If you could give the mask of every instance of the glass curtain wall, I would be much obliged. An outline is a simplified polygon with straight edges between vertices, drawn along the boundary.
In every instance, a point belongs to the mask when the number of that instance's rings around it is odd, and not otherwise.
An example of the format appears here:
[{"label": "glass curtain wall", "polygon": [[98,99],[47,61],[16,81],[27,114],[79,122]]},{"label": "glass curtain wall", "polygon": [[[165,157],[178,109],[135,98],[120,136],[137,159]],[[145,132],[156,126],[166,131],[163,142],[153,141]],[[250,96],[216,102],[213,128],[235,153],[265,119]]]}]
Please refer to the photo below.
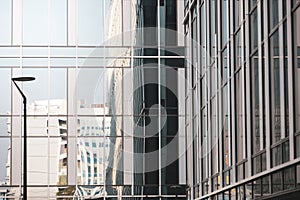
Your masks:
[{"label": "glass curtain wall", "polygon": [[26,76],[33,76],[37,79],[31,83],[18,83],[28,98],[28,109],[27,130],[28,152],[27,156],[28,198],[47,199],[55,198],[70,199],[133,199],[140,199],[150,195],[155,199],[185,199],[185,168],[184,111],[183,100],[178,96],[184,96],[184,68],[183,35],[179,32],[184,10],[184,2],[175,0],[90,0],[26,0],[22,1],[0,0],[0,90],[2,98],[0,102],[0,198],[22,198],[23,174],[22,170],[23,134],[23,112],[21,96],[11,81],[11,77]]},{"label": "glass curtain wall", "polygon": [[[187,57],[186,72],[186,82],[187,88],[191,85],[190,92],[186,93],[186,129],[187,135],[192,131],[194,141],[186,141],[195,143],[199,140],[198,145],[194,145],[193,152],[187,152],[187,157],[197,154],[202,155],[199,161],[187,162],[187,184],[193,185],[187,189],[191,199],[226,199],[233,198],[250,199],[270,195],[281,195],[288,189],[295,191],[298,186],[298,163],[300,138],[299,133],[299,95],[298,82],[299,48],[298,42],[299,0],[290,1],[278,0],[274,1],[254,0],[241,1],[237,0],[229,1],[225,0],[217,1],[196,0],[185,2],[191,8],[186,10],[184,21],[186,27],[198,27],[196,32],[191,29],[187,29],[185,44]],[[197,95],[201,94],[197,101],[188,100]],[[200,72],[198,78],[192,75],[195,70]],[[219,192],[224,186],[228,189]],[[190,126],[199,128],[191,130]],[[195,16],[195,10],[200,13]],[[200,120],[194,120],[197,116]]]}]

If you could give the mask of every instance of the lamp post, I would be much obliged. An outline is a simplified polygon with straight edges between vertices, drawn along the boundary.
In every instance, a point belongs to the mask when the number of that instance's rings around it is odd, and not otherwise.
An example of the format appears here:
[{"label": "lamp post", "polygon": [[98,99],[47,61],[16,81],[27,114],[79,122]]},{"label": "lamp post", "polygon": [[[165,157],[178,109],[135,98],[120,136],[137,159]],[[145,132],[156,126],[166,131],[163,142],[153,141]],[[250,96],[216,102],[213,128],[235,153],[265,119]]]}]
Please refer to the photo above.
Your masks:
[{"label": "lamp post", "polygon": [[16,82],[23,82],[32,81],[36,79],[33,77],[17,77],[11,79],[13,83],[14,83],[21,95],[23,99],[23,104],[24,116],[23,114],[24,120],[24,141],[23,164],[23,199],[27,200],[27,112],[26,110],[27,100],[25,95],[19,87]]}]

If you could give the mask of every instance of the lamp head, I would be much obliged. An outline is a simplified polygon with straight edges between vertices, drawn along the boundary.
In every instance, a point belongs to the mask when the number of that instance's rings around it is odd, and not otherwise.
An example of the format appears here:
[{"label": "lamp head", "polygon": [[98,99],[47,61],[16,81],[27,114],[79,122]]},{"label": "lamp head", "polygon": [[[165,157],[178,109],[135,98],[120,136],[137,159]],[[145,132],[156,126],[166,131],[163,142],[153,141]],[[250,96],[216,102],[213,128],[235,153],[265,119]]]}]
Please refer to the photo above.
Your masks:
[{"label": "lamp head", "polygon": [[35,77],[14,77],[16,78],[12,78],[12,81],[24,82],[31,81],[35,80]]}]

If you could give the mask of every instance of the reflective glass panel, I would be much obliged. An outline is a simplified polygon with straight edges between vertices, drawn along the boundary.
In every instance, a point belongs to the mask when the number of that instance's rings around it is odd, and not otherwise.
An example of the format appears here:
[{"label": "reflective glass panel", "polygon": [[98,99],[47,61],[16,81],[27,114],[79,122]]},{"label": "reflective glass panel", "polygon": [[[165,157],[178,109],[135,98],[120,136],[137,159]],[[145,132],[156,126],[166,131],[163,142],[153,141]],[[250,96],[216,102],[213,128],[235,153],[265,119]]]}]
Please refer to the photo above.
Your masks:
[{"label": "reflective glass panel", "polygon": [[251,21],[250,27],[251,35],[251,51],[253,51],[256,47],[257,49],[258,43],[258,24],[257,7],[252,13],[250,17]]},{"label": "reflective glass panel", "polygon": [[[49,42],[49,28],[48,24],[49,20],[48,19],[48,1],[46,0],[25,0],[23,3],[23,43],[26,44],[32,45],[33,44],[48,44]],[[31,12],[34,8],[35,12]]]},{"label": "reflective glass panel", "polygon": [[235,97],[236,105],[235,109],[236,115],[236,141],[237,141],[236,145],[237,161],[241,161],[244,157],[244,140],[245,138],[244,133],[243,122],[245,115],[244,117],[243,104],[243,92],[244,94],[243,86],[242,69],[235,77],[235,93],[236,91]]},{"label": "reflective glass panel", "polygon": [[228,39],[228,7],[229,1],[227,0],[223,0],[222,3],[222,33],[223,37],[222,42],[223,46],[224,46]]},{"label": "reflective glass panel", "polygon": [[4,68],[0,69],[0,90],[1,96],[0,111],[0,115],[8,114],[11,113],[11,92],[10,87],[12,83],[11,80],[11,70],[7,68],[8,69],[2,69]]},{"label": "reflective glass panel", "polygon": [[271,52],[271,86],[272,84],[271,90],[271,94],[272,100],[271,98],[272,106],[272,137],[272,143],[274,143],[280,140],[281,136],[281,102],[280,104],[281,89],[280,84],[282,83],[280,79],[280,49],[279,34],[279,30],[277,30],[273,35],[271,38],[270,48]]},{"label": "reflective glass panel", "polygon": [[[2,138],[1,136],[0,141],[0,183],[1,183],[0,185],[5,184],[10,185],[10,169],[11,165],[10,154],[11,156],[10,147],[10,139],[5,137],[6,138]],[[2,126],[1,129],[2,131]],[[0,122],[1,123],[1,120]],[[3,124],[0,124],[1,125]]]},{"label": "reflective glass panel", "polygon": [[259,68],[258,57],[256,53],[252,58],[251,73],[251,86],[252,106],[252,137],[253,151],[254,155],[255,153],[260,151],[260,138],[261,140],[260,133],[260,109],[259,100],[260,96],[259,91]]},{"label": "reflective glass panel", "polygon": [[0,28],[1,26],[0,33],[0,44],[6,44],[4,45],[11,44],[11,30],[12,23],[11,25],[12,19],[12,1],[10,0],[1,0],[0,3]]},{"label": "reflective glass panel", "polygon": [[83,0],[79,0],[78,3],[78,44],[81,45],[99,45],[103,43],[104,41],[104,31],[103,33],[104,21],[105,1],[99,1],[95,0],[87,1]]}]

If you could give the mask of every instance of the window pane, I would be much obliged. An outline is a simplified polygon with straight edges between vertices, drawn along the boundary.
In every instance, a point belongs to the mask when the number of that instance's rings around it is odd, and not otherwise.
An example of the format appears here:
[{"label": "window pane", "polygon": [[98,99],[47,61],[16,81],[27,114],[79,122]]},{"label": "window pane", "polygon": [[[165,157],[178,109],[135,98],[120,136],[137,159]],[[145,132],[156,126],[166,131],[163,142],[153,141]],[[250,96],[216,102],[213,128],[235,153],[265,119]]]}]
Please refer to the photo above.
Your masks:
[{"label": "window pane", "polygon": [[77,180],[78,183],[83,185],[87,185],[104,184],[105,179],[105,175],[106,167],[108,161],[109,147],[107,144],[106,139],[103,137],[81,137],[77,139],[79,140],[78,141],[80,156],[80,161],[78,161],[78,167],[81,172],[82,176],[78,177]]},{"label": "window pane", "polygon": [[223,89],[223,119],[222,123],[223,131],[223,143],[224,161],[223,165],[225,170],[229,165],[230,167],[230,153],[229,155],[230,149],[230,145],[231,141],[229,139],[229,115],[230,103],[228,93],[229,95],[229,88],[228,83]]},{"label": "window pane", "polygon": [[281,139],[281,110],[280,97],[281,91],[280,82],[281,84],[280,77],[280,55],[279,30],[278,30],[272,35],[270,44],[271,58],[271,88],[272,114],[271,118],[272,124],[272,143],[275,143]]},{"label": "window pane", "polygon": [[11,83],[11,70],[9,69],[0,69],[0,92],[1,96],[0,111],[0,115],[7,114],[9,114],[11,111],[11,93],[10,89]]},{"label": "window pane", "polygon": [[205,106],[207,102],[207,88],[206,79],[205,77],[201,79],[201,107]]},{"label": "window pane", "polygon": [[[28,143],[28,151],[27,156],[28,170],[27,168],[28,174],[28,184],[31,185],[47,185],[48,183],[48,165],[50,164],[48,158],[49,158],[48,149],[48,138],[29,138],[27,139]],[[38,127],[34,127],[38,124],[35,123],[41,120],[36,119],[38,120],[32,121],[34,120],[28,120],[28,135],[32,135],[32,133],[37,128],[42,129],[44,129],[40,131],[45,131],[46,127],[41,125]],[[52,162],[51,164],[53,168],[57,166],[59,162]],[[57,171],[53,176],[58,176],[58,175]],[[42,133],[40,133],[40,135],[45,135]],[[58,159],[58,155],[56,155],[57,157]],[[57,148],[59,147],[58,145]]]},{"label": "window pane", "polygon": [[157,45],[158,43],[158,37],[157,33],[158,29],[156,28],[158,23],[157,16],[157,5],[158,1],[156,0],[149,0],[147,1],[142,1],[141,3],[143,7],[144,7],[142,16],[145,29],[146,30],[143,30],[147,32],[147,36],[145,35],[141,36],[145,38],[143,38],[143,44],[146,45]]},{"label": "window pane", "polygon": [[260,126],[259,122],[260,118],[260,114],[259,97],[260,97],[259,92],[259,75],[258,56],[257,54],[252,57],[251,74],[251,86],[252,106],[252,138],[253,150],[253,154],[254,154],[260,151]]},{"label": "window pane", "polygon": [[262,178],[262,192],[263,196],[265,196],[270,194],[270,188],[269,190],[270,186],[269,188],[270,181],[269,176],[265,176],[267,177]]},{"label": "window pane", "polygon": [[104,38],[103,34],[104,20],[103,18],[104,4],[105,1],[92,0],[88,1],[84,0],[78,0],[78,44],[81,45],[99,45],[103,43],[103,38]]},{"label": "window pane", "polygon": [[296,175],[297,173],[296,180],[296,186],[299,187],[300,187],[300,166],[299,163],[296,167]]},{"label": "window pane", "polygon": [[[210,25],[210,41],[211,48],[210,46],[211,52],[211,56],[214,57],[216,53],[216,39],[217,41],[216,34],[216,28],[217,20],[218,18],[216,16],[217,4],[215,0],[211,0],[210,3],[210,11],[211,19],[215,19],[213,20],[211,20]],[[212,62],[215,59],[211,59]]]},{"label": "window pane", "polygon": [[271,30],[278,24],[279,20],[279,13],[281,10],[281,8],[279,8],[279,1],[281,0],[271,0],[273,1],[269,1],[269,30]]},{"label": "window pane", "polygon": [[244,135],[243,120],[245,116],[244,117],[243,108],[243,101],[244,91],[243,87],[242,70],[236,75],[235,80],[235,93],[236,106],[235,110],[236,116],[236,148],[237,158],[237,162],[241,161],[244,157]]},{"label": "window pane", "polygon": [[[160,1],[160,28],[161,26],[160,35],[161,33],[160,39],[160,43],[161,45],[165,45],[172,46],[176,44],[177,38],[175,33],[177,21],[176,8],[176,4],[177,0],[169,0],[165,1]],[[194,9],[193,12],[194,16],[198,15],[197,14],[197,9]]]},{"label": "window pane", "polygon": [[224,44],[221,46],[224,46],[228,39],[228,21],[227,23],[228,17],[228,0],[223,0],[222,7],[222,14],[223,12],[222,21],[222,28],[223,40],[222,44]]},{"label": "window pane", "polygon": [[[23,84],[24,90],[27,96],[27,101],[28,105],[29,105],[35,101],[38,101],[43,100],[46,102],[47,102],[48,96],[48,69],[42,69],[30,68],[26,68],[28,69],[23,69],[23,74],[27,76],[32,76],[36,78],[36,80],[32,82],[24,83]],[[46,112],[42,113],[44,114],[48,113]]]},{"label": "window pane", "polygon": [[244,163],[243,163],[237,166],[237,175],[236,173],[237,177],[238,182],[239,181],[244,179]]},{"label": "window pane", "polygon": [[296,157],[300,157],[300,135],[297,135],[295,139],[296,153]]},{"label": "window pane", "polygon": [[212,175],[213,175],[217,173],[219,168],[218,167],[218,135],[216,127],[218,118],[217,117],[217,107],[216,98],[213,98],[211,102],[211,111],[212,115],[211,118],[211,138],[212,136],[211,143],[211,149],[212,147],[211,155],[216,159],[212,159]]},{"label": "window pane", "polygon": [[258,180],[253,181],[253,192],[254,198],[256,198],[261,196],[261,189],[262,185],[261,184],[261,179],[256,179]]},{"label": "window pane", "polygon": [[210,67],[210,88],[209,88],[211,92],[210,93],[212,98],[216,93],[217,91],[218,82],[217,77],[218,77],[217,73],[218,71],[216,65],[216,63],[214,63],[213,66]]},{"label": "window pane", "polygon": [[[10,184],[9,180],[10,172],[10,157],[9,159],[10,153],[9,149],[10,143],[10,139],[8,138],[0,138],[0,181],[1,183],[5,183],[9,185]],[[1,125],[0,123],[1,127],[2,129],[2,123]],[[1,123],[1,120],[0,122]]]},{"label": "window pane", "polygon": [[226,48],[222,53],[222,73],[223,83],[226,83],[228,80],[230,75],[230,71],[228,63],[229,59],[228,58],[228,48]]},{"label": "window pane", "polygon": [[[111,69],[106,70],[103,68],[81,68],[78,73],[77,78],[76,84],[77,88],[77,99],[82,101],[84,107],[88,108],[92,107],[93,104],[101,104],[106,102],[104,101],[109,101],[111,96],[107,96],[105,100],[104,91],[105,93],[104,88],[107,87],[106,83],[109,83],[109,75],[108,71],[114,71]],[[73,92],[69,94],[76,95],[75,91],[70,91]],[[109,95],[110,90],[107,90],[107,94]],[[115,110],[114,110],[112,114],[115,114]],[[72,96],[68,98],[73,98]],[[108,79],[106,80],[103,79]]]},{"label": "window pane", "polygon": [[272,193],[280,192],[282,189],[282,172],[280,171],[281,172],[277,172],[273,174],[272,175],[272,184],[271,182],[272,188]]},{"label": "window pane", "polygon": [[242,31],[238,31],[238,32],[235,36],[235,70],[239,68],[242,64],[244,60],[243,58],[244,48],[243,42],[242,39]]},{"label": "window pane", "polygon": [[11,121],[11,117],[7,116],[9,117],[0,117],[0,136],[8,136],[10,135]]},{"label": "window pane", "polygon": [[49,36],[48,31],[49,33],[48,20],[48,0],[24,0],[23,5],[23,43],[26,44],[48,44],[49,42]]},{"label": "window pane", "polygon": [[243,13],[243,5],[244,1],[242,0],[236,0],[234,1],[235,3],[234,7],[235,11],[235,29],[237,29],[240,25],[243,20],[242,11]]},{"label": "window pane", "polygon": [[250,0],[251,8],[251,9],[256,5],[257,1],[258,0]]},{"label": "window pane", "polygon": [[0,33],[0,44],[11,44],[11,25],[12,21],[11,16],[13,15],[11,14],[12,8],[11,10],[12,5],[11,0],[0,0],[0,28],[1,26]]},{"label": "window pane", "polygon": [[201,155],[202,161],[202,177],[204,181],[207,177],[207,157],[208,159],[207,150],[208,137],[207,132],[207,110],[205,107],[201,112],[202,117],[200,118],[202,119],[201,122],[202,123],[201,126],[202,129],[201,134],[201,140],[202,156]]},{"label": "window pane", "polygon": [[206,61],[207,53],[205,47],[206,49],[206,23],[205,19],[206,15],[205,3],[201,6],[200,10],[201,14],[200,23],[200,29],[201,27],[200,34],[200,41],[201,55],[200,59],[202,60],[200,62],[201,66],[201,71],[203,75],[206,71]]},{"label": "window pane", "polygon": [[253,174],[256,174],[262,171],[261,166],[261,155],[259,155],[254,158],[253,159]]},{"label": "window pane", "polygon": [[285,169],[284,169],[283,173],[284,177],[283,184],[284,190],[293,189],[295,186],[295,167],[290,167]]},{"label": "window pane", "polygon": [[265,171],[266,169],[266,152],[264,152],[264,154],[263,152],[261,156],[262,158],[261,157],[262,162],[261,160],[262,164],[262,171]]},{"label": "window pane", "polygon": [[196,81],[197,81],[198,67],[198,49],[197,32],[197,19],[195,19],[192,23],[192,85],[193,87]]},{"label": "window pane", "polygon": [[56,45],[66,45],[67,41],[67,1],[65,0],[51,0],[50,3],[51,3],[50,10],[50,29],[51,31],[50,36],[51,40],[51,44]]},{"label": "window pane", "polygon": [[237,189],[237,199],[245,199],[245,189],[243,188],[245,188],[243,184],[241,187],[240,185]]},{"label": "window pane", "polygon": [[288,141],[282,144],[282,160],[283,158],[282,162],[284,163],[290,160],[290,152],[289,143]]},{"label": "window pane", "polygon": [[[286,0],[271,0],[273,1],[268,1],[269,3],[268,7],[269,9],[269,31],[270,31],[276,26],[277,26],[280,21],[285,17],[287,8],[286,5]],[[282,5],[281,3],[282,1]]]},{"label": "window pane", "polygon": [[[65,69],[57,69],[54,68],[50,69],[50,99],[55,100],[61,100],[60,109],[58,109],[52,113],[53,114],[67,114],[67,108],[66,104],[67,98],[66,99],[67,93],[67,70]],[[51,110],[49,110],[49,114],[51,114],[51,112]],[[54,104],[55,101],[53,101]]]},{"label": "window pane", "polygon": [[274,167],[281,164],[282,162],[282,152],[281,145],[277,145],[279,146],[273,148],[272,151],[272,166]]},{"label": "window pane", "polygon": [[[299,23],[300,19],[300,9],[299,7],[295,13],[294,12],[293,18],[293,22],[294,40],[293,40],[295,45],[294,52],[294,64],[293,62],[294,68],[293,66],[294,72],[294,88],[298,88],[298,87],[300,84],[300,27]],[[295,103],[295,126],[296,130],[294,131],[299,132],[300,130],[300,104],[296,102],[300,102],[300,91],[299,89],[295,89],[294,99]]]},{"label": "window pane", "polygon": [[251,51],[253,51],[256,47],[257,49],[258,43],[258,26],[257,11],[257,7],[253,12],[250,17],[251,21],[251,29],[250,27],[251,31]]}]

